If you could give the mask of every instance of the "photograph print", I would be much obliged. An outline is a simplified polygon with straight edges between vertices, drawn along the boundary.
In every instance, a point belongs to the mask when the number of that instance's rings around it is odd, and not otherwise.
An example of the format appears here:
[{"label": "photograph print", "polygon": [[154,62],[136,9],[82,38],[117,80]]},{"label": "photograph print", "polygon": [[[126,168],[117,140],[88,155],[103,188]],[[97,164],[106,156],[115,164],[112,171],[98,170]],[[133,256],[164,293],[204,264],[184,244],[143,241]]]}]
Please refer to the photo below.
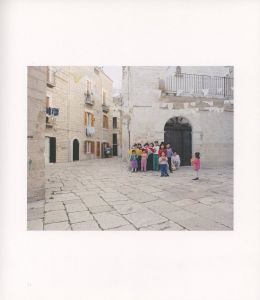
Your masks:
[{"label": "photograph print", "polygon": [[27,73],[27,206],[27,230],[118,231],[222,231],[233,230],[233,124],[234,70],[233,66],[27,66]]}]

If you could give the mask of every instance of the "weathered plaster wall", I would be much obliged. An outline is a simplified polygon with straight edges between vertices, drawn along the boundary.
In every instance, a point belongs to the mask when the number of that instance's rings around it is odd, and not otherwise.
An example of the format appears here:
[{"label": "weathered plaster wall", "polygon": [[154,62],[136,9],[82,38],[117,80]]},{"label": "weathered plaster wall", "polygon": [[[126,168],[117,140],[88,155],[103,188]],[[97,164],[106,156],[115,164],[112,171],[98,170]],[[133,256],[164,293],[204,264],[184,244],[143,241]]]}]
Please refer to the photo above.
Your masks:
[{"label": "weathered plaster wall", "polygon": [[46,67],[34,67],[32,66],[27,68],[27,86],[28,90],[27,99],[27,197],[28,201],[41,200],[45,198],[45,193],[44,150],[45,115],[46,80]]}]

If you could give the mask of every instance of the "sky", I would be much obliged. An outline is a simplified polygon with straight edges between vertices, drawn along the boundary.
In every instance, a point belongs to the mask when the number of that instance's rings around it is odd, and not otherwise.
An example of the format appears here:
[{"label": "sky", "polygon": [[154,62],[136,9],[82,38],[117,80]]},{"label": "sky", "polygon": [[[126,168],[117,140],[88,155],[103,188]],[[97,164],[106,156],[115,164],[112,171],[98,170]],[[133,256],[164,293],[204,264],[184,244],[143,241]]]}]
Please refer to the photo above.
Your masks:
[{"label": "sky", "polygon": [[113,80],[113,95],[119,94],[122,86],[122,66],[103,66],[103,69],[106,74]]}]

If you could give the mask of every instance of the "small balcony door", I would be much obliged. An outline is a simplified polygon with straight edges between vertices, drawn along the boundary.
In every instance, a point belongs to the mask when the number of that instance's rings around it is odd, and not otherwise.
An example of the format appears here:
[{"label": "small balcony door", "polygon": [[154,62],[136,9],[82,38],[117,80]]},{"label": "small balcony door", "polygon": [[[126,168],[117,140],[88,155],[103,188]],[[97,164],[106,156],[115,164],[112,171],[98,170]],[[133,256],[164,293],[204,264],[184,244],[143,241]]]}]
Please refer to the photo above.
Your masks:
[{"label": "small balcony door", "polygon": [[117,138],[117,134],[113,134],[113,156],[118,156],[118,149]]},{"label": "small balcony door", "polygon": [[56,138],[54,137],[45,137],[45,164],[52,163],[56,163]]}]

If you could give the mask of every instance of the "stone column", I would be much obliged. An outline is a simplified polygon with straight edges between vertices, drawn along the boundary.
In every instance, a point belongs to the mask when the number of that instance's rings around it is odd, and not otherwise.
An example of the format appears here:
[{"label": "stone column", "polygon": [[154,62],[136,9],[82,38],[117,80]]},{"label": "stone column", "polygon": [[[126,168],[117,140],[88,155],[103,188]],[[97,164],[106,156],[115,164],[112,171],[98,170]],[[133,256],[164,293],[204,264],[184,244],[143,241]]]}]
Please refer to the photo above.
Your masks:
[{"label": "stone column", "polygon": [[124,112],[123,111],[122,122],[122,157],[123,161],[127,161],[128,155],[129,145],[130,141],[129,140],[130,120],[130,116],[128,113]]}]

